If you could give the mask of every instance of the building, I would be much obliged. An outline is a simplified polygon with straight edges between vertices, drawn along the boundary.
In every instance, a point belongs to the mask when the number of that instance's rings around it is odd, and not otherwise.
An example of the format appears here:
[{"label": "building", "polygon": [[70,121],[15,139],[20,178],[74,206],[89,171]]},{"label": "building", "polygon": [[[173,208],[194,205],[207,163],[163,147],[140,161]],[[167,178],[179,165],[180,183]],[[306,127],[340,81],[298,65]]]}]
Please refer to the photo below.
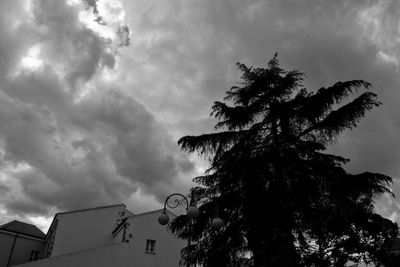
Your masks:
[{"label": "building", "polygon": [[115,243],[111,233],[114,228],[127,216],[134,215],[122,204],[114,205],[58,213],[55,215],[46,237],[46,246],[43,257],[48,258],[94,248],[109,245]]},{"label": "building", "polygon": [[[45,245],[43,249],[43,259],[19,265],[21,267],[40,267],[89,266],[103,267],[110,266],[167,267],[174,267],[179,266],[181,248],[185,246],[186,242],[176,238],[163,226],[159,225],[157,219],[162,210],[158,210],[135,215],[127,209],[124,204],[108,206],[66,212],[56,213],[45,239]],[[175,217],[172,213],[168,212],[170,217]]]},{"label": "building", "polygon": [[6,267],[22,263],[36,260],[42,257],[45,245],[45,234],[34,225],[14,220],[10,222],[0,226],[0,267]]}]

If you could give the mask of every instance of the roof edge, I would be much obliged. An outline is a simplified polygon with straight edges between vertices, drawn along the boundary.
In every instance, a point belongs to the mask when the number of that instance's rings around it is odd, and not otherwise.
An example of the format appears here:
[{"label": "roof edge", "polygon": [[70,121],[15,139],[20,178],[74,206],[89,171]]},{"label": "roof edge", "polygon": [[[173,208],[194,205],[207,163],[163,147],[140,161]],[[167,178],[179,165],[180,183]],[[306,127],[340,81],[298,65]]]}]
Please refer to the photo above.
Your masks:
[{"label": "roof edge", "polygon": [[121,204],[118,204],[102,206],[95,207],[82,209],[69,211],[61,212],[56,213],[54,217],[56,217],[58,215],[74,213],[83,212],[93,210],[109,208],[120,206],[124,206],[126,209],[126,205],[123,203],[119,203]]},{"label": "roof edge", "polygon": [[10,234],[17,236],[25,237],[39,241],[45,242],[46,240],[46,236],[45,234],[43,238],[41,237],[40,237],[24,233],[20,233],[15,231],[3,229],[0,229],[0,232]]},{"label": "roof edge", "polygon": [[[162,207],[161,209],[153,210],[154,211],[149,211],[137,214],[132,215],[127,217],[128,218],[132,218],[153,213],[160,212],[160,213],[164,211],[164,210]],[[172,216],[177,217],[177,215],[169,210],[170,209],[166,209],[167,212]]]}]

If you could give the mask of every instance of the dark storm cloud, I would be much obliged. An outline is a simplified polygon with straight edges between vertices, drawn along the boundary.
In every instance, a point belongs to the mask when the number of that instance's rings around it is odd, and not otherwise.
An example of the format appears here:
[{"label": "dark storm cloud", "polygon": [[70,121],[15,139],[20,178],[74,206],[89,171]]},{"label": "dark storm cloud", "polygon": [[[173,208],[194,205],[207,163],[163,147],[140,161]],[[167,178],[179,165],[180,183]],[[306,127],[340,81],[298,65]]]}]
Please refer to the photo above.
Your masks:
[{"label": "dark storm cloud", "polygon": [[188,134],[197,134],[212,131],[213,120],[207,118],[213,101],[222,98],[225,91],[240,80],[234,64],[239,61],[251,66],[264,66],[275,52],[279,53],[282,66],[287,69],[299,69],[307,74],[304,85],[312,91],[340,80],[363,79],[370,82],[384,105],[367,114],[357,129],[344,132],[330,151],[351,158],[348,168],[350,172],[373,171],[384,173],[399,178],[400,141],[398,136],[400,121],[398,107],[399,92],[398,65],[400,57],[398,42],[399,36],[399,15],[400,3],[396,1],[321,1],[315,0],[227,1],[223,0],[185,1],[138,0],[133,2],[126,1],[132,13],[131,24],[137,28],[136,42],[132,44],[133,55],[126,54],[123,63],[134,72],[126,82],[134,87],[141,85],[145,88],[151,88],[151,93],[137,88],[133,93],[156,115],[165,118],[164,124],[172,128],[175,138]]},{"label": "dark storm cloud", "polygon": [[[57,208],[66,209],[125,200],[148,208],[172,191],[185,192],[192,177],[202,172],[207,165],[197,160],[195,165],[177,151],[175,141],[183,135],[210,132],[215,121],[208,117],[212,102],[223,97],[226,90],[240,81],[240,75],[235,68],[236,61],[255,66],[264,66],[275,52],[279,52],[281,64],[285,69],[299,69],[306,73],[305,86],[312,91],[340,80],[363,79],[370,82],[384,105],[367,114],[356,130],[345,131],[331,151],[350,158],[349,171],[376,171],[399,177],[400,142],[398,105],[400,82],[398,76],[400,53],[398,42],[400,36],[398,32],[400,3],[396,1],[245,0],[214,0],[192,1],[146,0],[124,1],[129,24],[136,34],[130,43],[125,21],[107,18],[107,7],[114,18],[122,14],[121,6],[104,1],[85,1],[89,19],[97,28],[81,21],[79,6],[67,5],[62,1],[32,1],[30,9],[25,7],[27,1],[0,2],[0,57],[0,140],[1,150],[0,165],[3,171],[0,181],[0,186],[7,188],[1,196],[0,209],[13,213],[30,212],[41,215],[47,210]],[[376,207],[385,215],[397,219],[398,202],[383,197]],[[21,59],[26,57],[32,51],[31,69],[21,67]],[[101,32],[98,27],[109,27],[115,38]],[[400,186],[396,181],[393,191],[398,193]],[[121,49],[121,43],[131,45]]]},{"label": "dark storm cloud", "polygon": [[[178,187],[175,180],[184,174],[192,171],[193,165],[186,157],[179,153],[173,140],[143,105],[124,93],[117,80],[102,77],[112,72],[118,59],[119,35],[113,40],[105,38],[80,21],[79,12],[83,12],[78,5],[67,5],[64,1],[14,1],[6,4],[1,2],[0,45],[1,60],[0,71],[0,149],[1,166],[0,193],[2,220],[12,216],[47,216],[49,211],[74,209],[99,205],[125,202],[140,209],[135,203],[128,203],[136,191],[143,197],[154,196],[151,200],[156,204],[166,192]],[[114,27],[115,33],[120,28],[119,24]],[[127,34],[124,40],[127,45]]]}]

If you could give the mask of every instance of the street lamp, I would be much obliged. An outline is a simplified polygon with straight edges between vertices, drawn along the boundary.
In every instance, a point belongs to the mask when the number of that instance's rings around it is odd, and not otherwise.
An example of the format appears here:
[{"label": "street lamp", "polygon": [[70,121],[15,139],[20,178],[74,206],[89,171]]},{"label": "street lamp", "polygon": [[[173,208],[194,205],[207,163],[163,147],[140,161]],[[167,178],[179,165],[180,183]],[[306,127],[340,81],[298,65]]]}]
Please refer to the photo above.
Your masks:
[{"label": "street lamp", "polygon": [[[172,209],[176,208],[182,204],[186,204],[186,215],[188,219],[187,221],[188,227],[188,248],[190,251],[191,241],[191,224],[192,220],[197,218],[200,214],[199,210],[196,206],[192,205],[189,201],[184,195],[177,193],[173,193],[166,198],[164,204],[164,208],[162,212],[158,218],[158,222],[162,225],[166,225],[169,221],[169,217],[166,211],[167,206]],[[216,230],[217,230],[223,226],[223,222],[221,218],[216,217],[212,220],[211,227]],[[187,266],[190,267],[189,262],[187,262]]]},{"label": "street lamp", "polygon": [[[174,193],[174,194],[169,195],[166,199],[164,203],[164,208],[158,219],[158,222],[162,225],[166,225],[169,221],[169,217],[167,213],[166,212],[166,207],[173,209],[183,204],[186,204],[186,215],[190,220],[193,219],[197,218],[199,215],[199,211],[197,207],[195,206],[190,206],[189,204],[189,200],[183,195],[178,193]],[[178,198],[172,199],[174,200],[171,204],[171,201],[170,201],[172,197],[180,197],[180,199]]]},{"label": "street lamp", "polygon": [[[197,207],[196,206],[192,206],[189,204],[189,200],[183,195],[178,193],[173,193],[167,197],[164,203],[164,208],[158,219],[158,222],[162,225],[166,225],[169,221],[169,217],[167,213],[166,212],[166,208],[167,206],[172,209],[176,208],[182,204],[186,204],[186,215],[188,219],[187,224],[188,222],[188,248],[190,251],[191,241],[191,220],[197,218],[199,215],[199,211]],[[189,262],[187,262],[187,266],[190,267]],[[179,197],[177,198],[171,199],[174,197]],[[174,200],[175,201],[170,201],[170,200]]]},{"label": "street lamp", "polygon": [[216,230],[220,229],[223,225],[223,222],[221,218],[217,217],[215,217],[212,221],[212,225],[211,223],[212,228]]}]

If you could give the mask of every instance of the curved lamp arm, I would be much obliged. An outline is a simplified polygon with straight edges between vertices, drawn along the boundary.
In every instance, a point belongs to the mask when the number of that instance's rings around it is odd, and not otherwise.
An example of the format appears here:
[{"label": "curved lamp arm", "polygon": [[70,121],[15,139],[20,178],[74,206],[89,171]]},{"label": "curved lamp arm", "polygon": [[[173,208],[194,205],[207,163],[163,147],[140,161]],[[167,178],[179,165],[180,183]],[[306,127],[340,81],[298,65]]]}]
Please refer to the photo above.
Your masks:
[{"label": "curved lamp arm", "polygon": [[[178,193],[174,193],[170,195],[166,198],[166,199],[164,203],[164,211],[162,212],[165,212],[167,206],[168,207],[172,209],[173,209],[184,203],[186,203],[186,210],[190,209],[189,208],[189,202],[187,198],[182,194]],[[170,204],[170,199],[175,196],[177,196],[181,197],[181,199],[175,198],[173,202],[171,203]]]},{"label": "curved lamp arm", "polygon": [[[179,193],[173,193],[166,198],[164,204],[163,212],[159,215],[158,222],[162,225],[166,225],[169,221],[169,217],[166,212],[166,207],[173,209],[183,204],[186,204],[186,214],[189,219],[194,219],[198,217],[199,216],[199,212],[198,208],[194,206],[190,206],[188,198],[183,195]],[[178,198],[172,198],[174,197],[180,197]]]}]

